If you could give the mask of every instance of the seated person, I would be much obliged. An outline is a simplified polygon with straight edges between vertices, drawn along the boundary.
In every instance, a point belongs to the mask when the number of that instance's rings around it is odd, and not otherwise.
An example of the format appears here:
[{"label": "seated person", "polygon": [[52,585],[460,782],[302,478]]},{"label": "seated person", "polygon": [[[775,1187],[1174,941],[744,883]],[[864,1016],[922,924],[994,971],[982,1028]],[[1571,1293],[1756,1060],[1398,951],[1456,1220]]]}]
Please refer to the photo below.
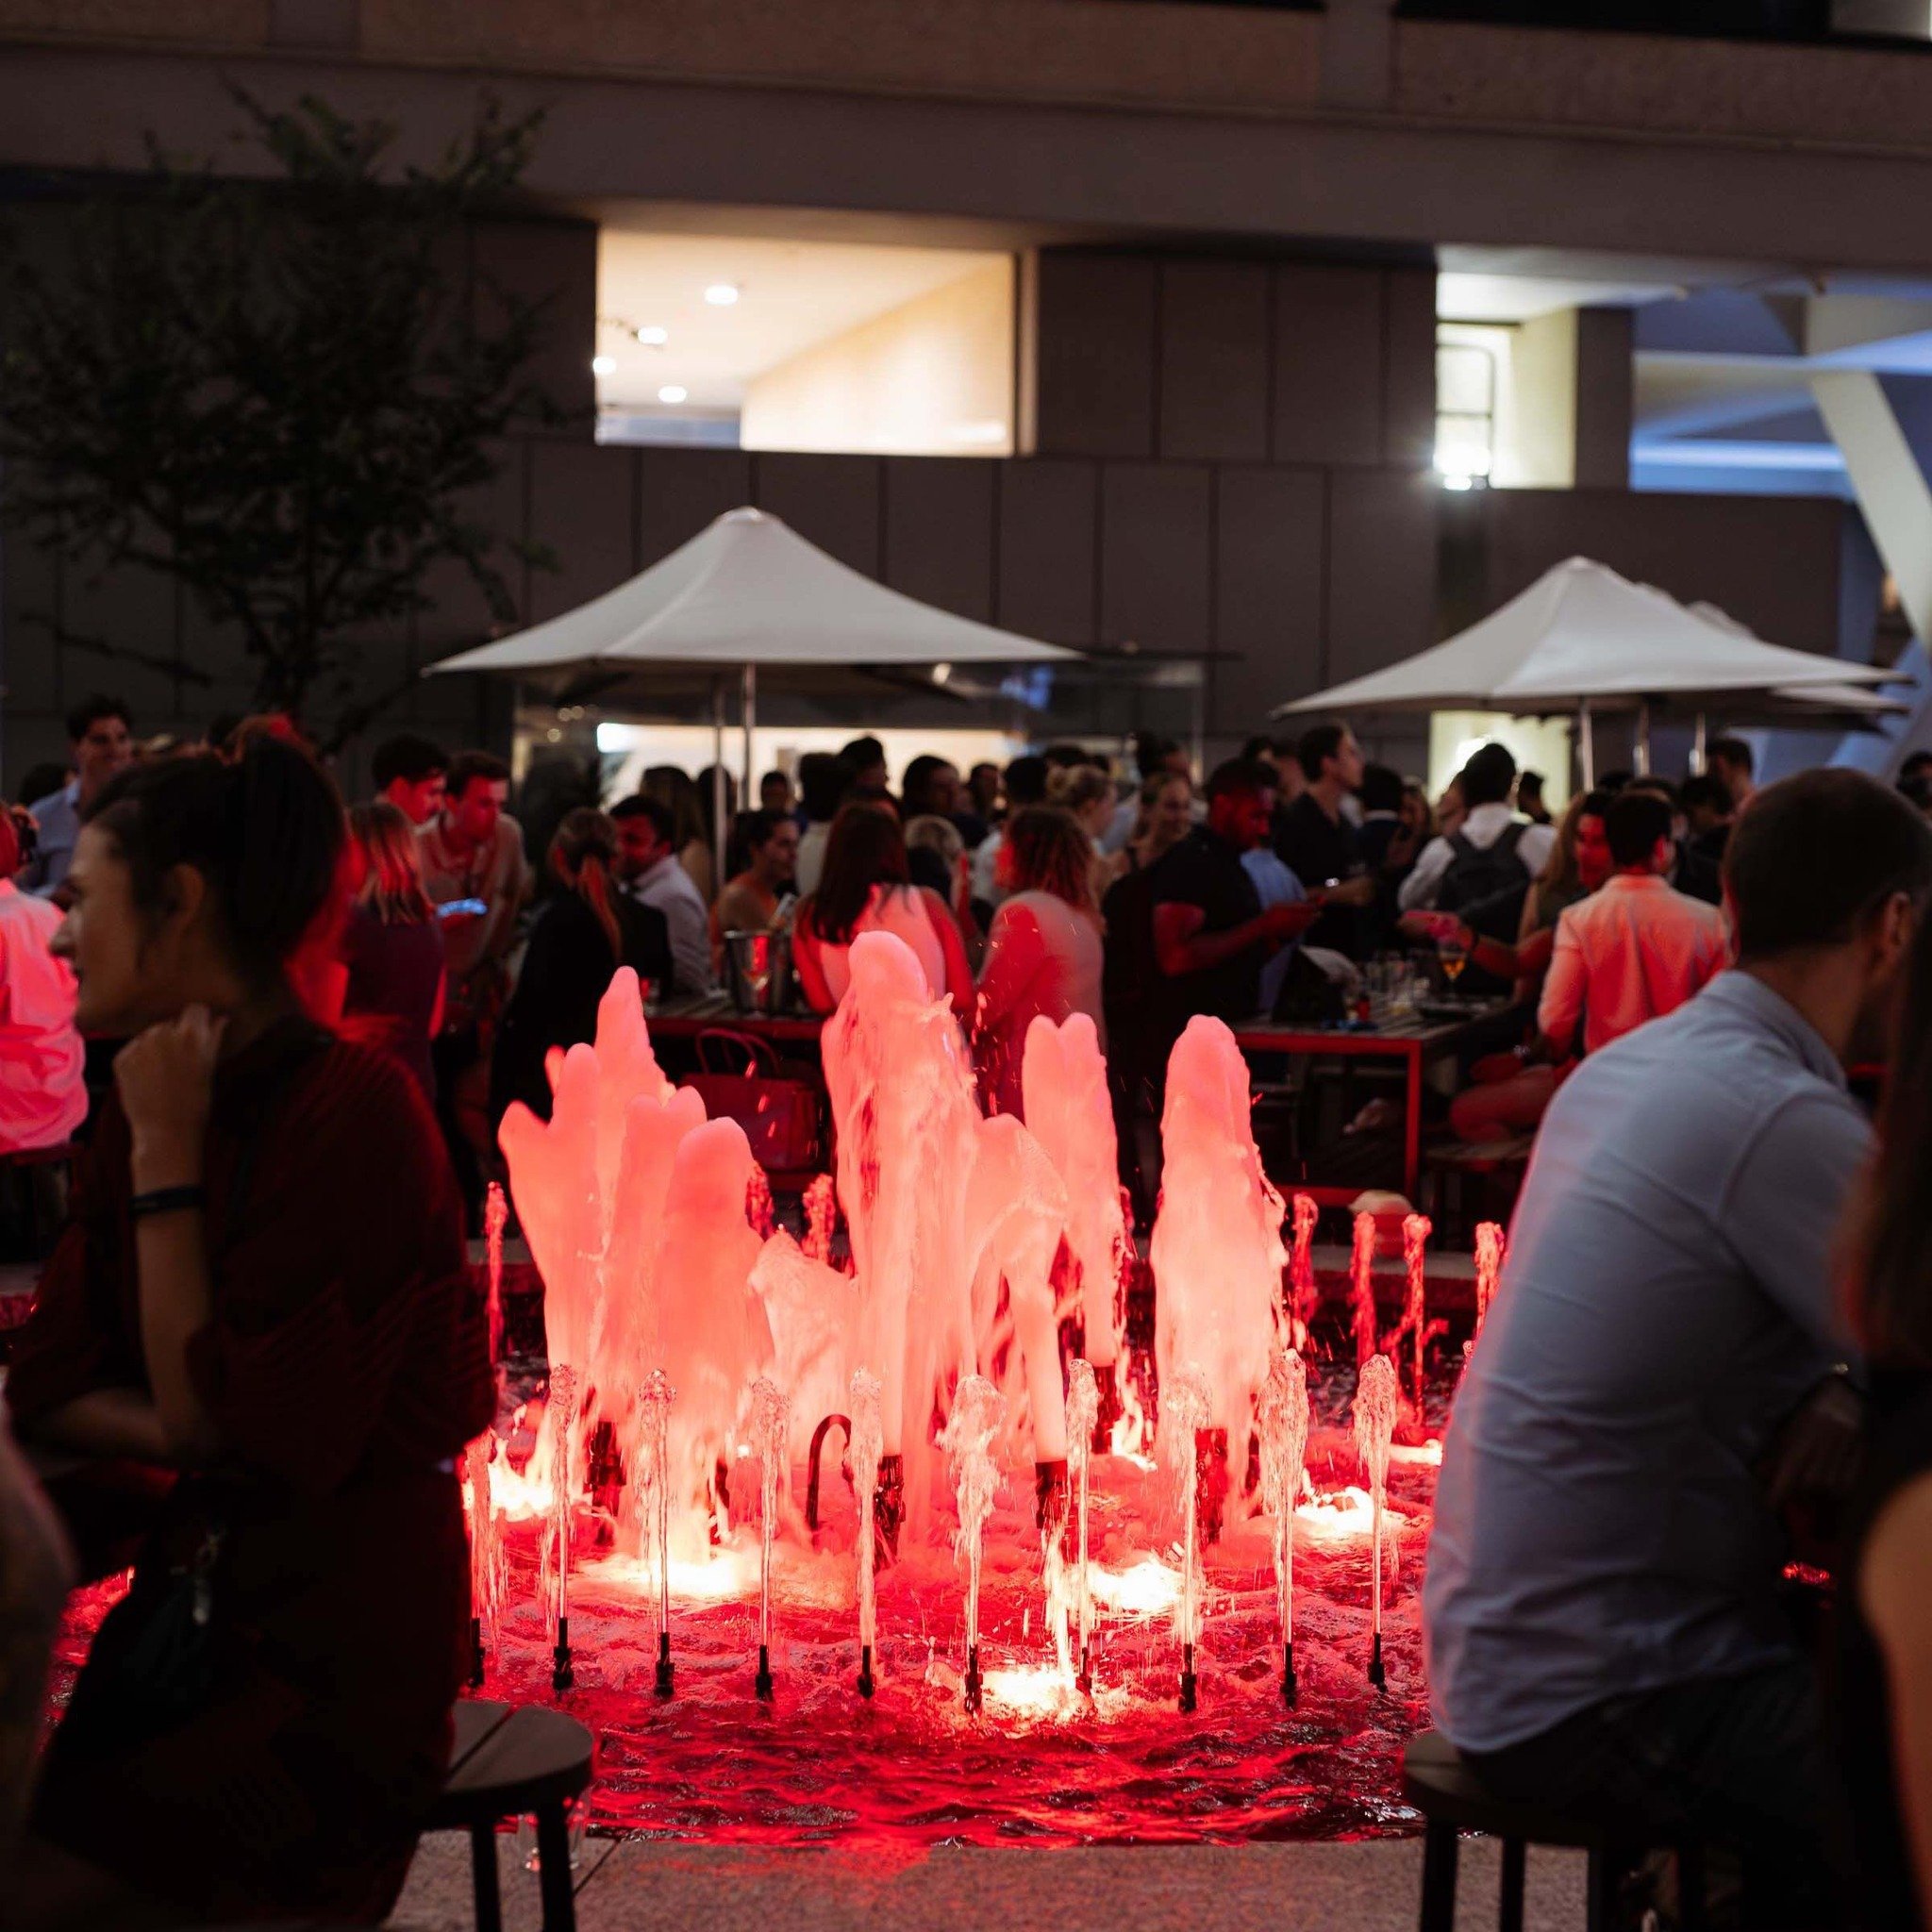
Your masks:
[{"label": "seated person", "polygon": [[1612,799],[1604,817],[1614,872],[1598,891],[1563,912],[1557,921],[1553,957],[1539,1008],[1539,1026],[1553,1057],[1570,1052],[1581,1021],[1585,1051],[1595,1052],[1648,1021],[1676,1009],[1724,967],[1727,944],[1722,915],[1713,908],[1675,891],[1665,877],[1675,858],[1670,807],[1656,795],[1631,789]]},{"label": "seated person", "polygon": [[638,794],[616,804],[609,812],[619,837],[618,876],[626,897],[661,914],[667,924],[676,991],[682,993],[712,993],[717,990],[709,935],[709,913],[701,892],[678,856],[676,819],[671,807],[653,795]]},{"label": "seated person", "polygon": [[818,891],[800,904],[793,924],[793,959],[805,998],[816,1012],[835,1011],[849,983],[849,950],[859,933],[876,930],[895,933],[917,957],[933,997],[949,997],[961,1023],[971,1022],[975,1005],[974,980],[960,931],[943,898],[929,889],[912,884],[904,835],[895,813],[870,803],[855,802],[842,808],[833,825]]},{"label": "seated person", "polygon": [[20,829],[14,815],[0,809],[0,1154],[58,1146],[77,1132],[88,1112],[84,1046],[75,1023],[76,990],[73,969],[50,948],[63,915],[50,900],[21,891],[14,881],[21,865]]},{"label": "seated person", "polygon": [[518,980],[499,1030],[491,1065],[490,1118],[495,1124],[512,1100],[521,1100],[541,1119],[549,1119],[551,1095],[545,1062],[551,1049],[591,1041],[595,1038],[598,1007],[617,969],[627,964],[645,983],[663,988],[674,980],[669,929],[662,912],[627,897],[615,883],[620,840],[611,817],[594,808],[579,807],[564,816],[548,853],[550,869],[561,889],[546,899],[532,929]]},{"label": "seated person", "polygon": [[1834,1289],[1836,1224],[1872,1145],[1868,1123],[1846,1091],[1844,1064],[1871,1053],[1932,875],[1932,829],[1883,786],[1850,771],[1819,769],[1766,790],[1736,829],[1725,864],[1740,961],[1685,1006],[1587,1058],[1552,1102],[1515,1219],[1505,1277],[1459,1391],[1445,1447],[1423,1599],[1434,1722],[1496,1792],[1569,1808],[1627,1809],[1663,1840],[1686,1831],[1741,1856],[1744,1924],[1814,1926],[1838,1923],[1832,1843],[1840,1799],[1819,1721],[1812,1673],[1779,1605],[1787,1546],[1775,1512],[1800,1443],[1818,1465],[1843,1461],[1847,1342]]},{"label": "seated person", "polygon": [[714,970],[724,972],[724,935],[732,931],[766,931],[776,923],[781,897],[792,891],[799,844],[798,827],[791,816],[760,809],[740,815],[734,842],[743,851],[744,867],[726,882],[711,910],[709,924]]},{"label": "seated person", "polygon": [[231,763],[195,756],[140,764],[103,789],[80,832],[69,878],[74,903],[57,943],[77,968],[81,1027],[127,1037],[80,1182],[80,1203],[49,1263],[8,1375],[8,1402],[24,1441],[179,1471],[135,1563],[127,1594],[106,1615],[46,1754],[25,1851],[8,1875],[8,1907],[25,1924],[382,1920],[394,1900],[446,1768],[469,1602],[469,1560],[454,1459],[492,1417],[486,1312],[468,1268],[454,1174],[419,1085],[391,1058],[339,1041],[302,1013],[288,962],[338,887],[344,813],[331,783],[299,748],[262,738]]}]

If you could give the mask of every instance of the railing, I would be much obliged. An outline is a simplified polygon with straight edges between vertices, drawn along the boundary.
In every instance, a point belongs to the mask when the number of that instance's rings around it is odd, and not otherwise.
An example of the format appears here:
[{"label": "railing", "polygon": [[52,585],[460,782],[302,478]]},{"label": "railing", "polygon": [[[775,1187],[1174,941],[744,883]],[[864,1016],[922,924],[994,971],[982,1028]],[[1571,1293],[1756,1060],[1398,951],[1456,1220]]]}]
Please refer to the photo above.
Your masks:
[{"label": "railing", "polygon": [[1926,0],[1397,0],[1397,18],[1524,26],[1629,32],[1682,38],[1737,40],[1794,43],[1869,44],[1890,47],[1926,42],[1932,34]]}]

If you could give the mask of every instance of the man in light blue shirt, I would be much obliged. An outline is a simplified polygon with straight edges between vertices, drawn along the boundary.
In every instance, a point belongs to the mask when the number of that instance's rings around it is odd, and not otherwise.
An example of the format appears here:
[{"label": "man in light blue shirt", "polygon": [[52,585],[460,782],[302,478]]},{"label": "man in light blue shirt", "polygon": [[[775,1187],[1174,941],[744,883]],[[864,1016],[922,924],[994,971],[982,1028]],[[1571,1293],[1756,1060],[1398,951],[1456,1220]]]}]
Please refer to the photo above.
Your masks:
[{"label": "man in light blue shirt", "polygon": [[65,880],[85,813],[107,782],[133,760],[129,709],[120,699],[96,694],[73,708],[66,721],[76,778],[61,791],[27,804],[37,827],[34,856],[16,876],[18,889],[42,897],[51,896]]},{"label": "man in light blue shirt", "polygon": [[1497,1789],[1560,1804],[1599,1805],[1733,1844],[1745,1858],[1748,1924],[1832,1924],[1829,1822],[1837,1800],[1808,1673],[1779,1604],[1786,1544],[1762,1470],[1784,1449],[1842,1457],[1857,1420],[1857,1396],[1832,1373],[1849,1355],[1834,1300],[1831,1254],[1840,1209],[1870,1146],[1868,1124],[1846,1091],[1842,1063],[1865,1053],[1932,874],[1932,830],[1888,790],[1854,773],[1818,770],[1765,791],[1738,827],[1725,864],[1739,962],[1690,1002],[1589,1058],[1551,1103],[1514,1223],[1504,1283],[1458,1394],[1445,1449],[1423,1606],[1436,1724]]},{"label": "man in light blue shirt", "polygon": [[[1305,904],[1308,896],[1297,875],[1269,846],[1263,845],[1243,852],[1241,862],[1254,884],[1263,911],[1275,905]],[[1272,1014],[1286,974],[1299,946],[1291,939],[1260,969],[1260,1011]]]}]

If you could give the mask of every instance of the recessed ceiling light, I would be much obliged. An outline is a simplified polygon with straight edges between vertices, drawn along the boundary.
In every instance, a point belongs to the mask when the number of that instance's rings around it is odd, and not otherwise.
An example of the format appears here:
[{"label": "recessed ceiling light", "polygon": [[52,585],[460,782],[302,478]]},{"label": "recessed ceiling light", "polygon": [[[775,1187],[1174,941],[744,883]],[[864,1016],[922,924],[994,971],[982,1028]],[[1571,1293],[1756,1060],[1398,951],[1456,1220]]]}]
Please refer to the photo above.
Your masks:
[{"label": "recessed ceiling light", "polygon": [[736,304],[740,298],[740,290],[737,285],[725,282],[709,285],[704,291],[704,298],[710,306],[726,307]]},{"label": "recessed ceiling light", "polygon": [[658,392],[658,399],[662,403],[669,405],[683,404],[688,398],[688,390],[683,385],[670,384],[660,388]]},{"label": "recessed ceiling light", "polygon": [[636,330],[636,339],[641,345],[654,347],[662,346],[668,341],[668,330],[662,326],[647,325],[640,327]]},{"label": "recessed ceiling light", "polygon": [[591,366],[594,376],[603,377],[613,375],[617,367],[616,359],[612,356],[600,355],[593,357]]}]

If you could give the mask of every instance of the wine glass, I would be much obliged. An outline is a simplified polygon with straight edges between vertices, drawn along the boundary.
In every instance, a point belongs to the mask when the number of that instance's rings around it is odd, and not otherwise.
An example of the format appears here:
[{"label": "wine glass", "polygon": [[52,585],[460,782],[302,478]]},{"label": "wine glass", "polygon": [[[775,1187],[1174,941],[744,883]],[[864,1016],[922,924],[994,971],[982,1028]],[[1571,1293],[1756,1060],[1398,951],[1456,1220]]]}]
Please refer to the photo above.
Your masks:
[{"label": "wine glass", "polygon": [[1439,942],[1439,958],[1445,978],[1453,991],[1468,960],[1468,946],[1460,938],[1446,938]]}]

